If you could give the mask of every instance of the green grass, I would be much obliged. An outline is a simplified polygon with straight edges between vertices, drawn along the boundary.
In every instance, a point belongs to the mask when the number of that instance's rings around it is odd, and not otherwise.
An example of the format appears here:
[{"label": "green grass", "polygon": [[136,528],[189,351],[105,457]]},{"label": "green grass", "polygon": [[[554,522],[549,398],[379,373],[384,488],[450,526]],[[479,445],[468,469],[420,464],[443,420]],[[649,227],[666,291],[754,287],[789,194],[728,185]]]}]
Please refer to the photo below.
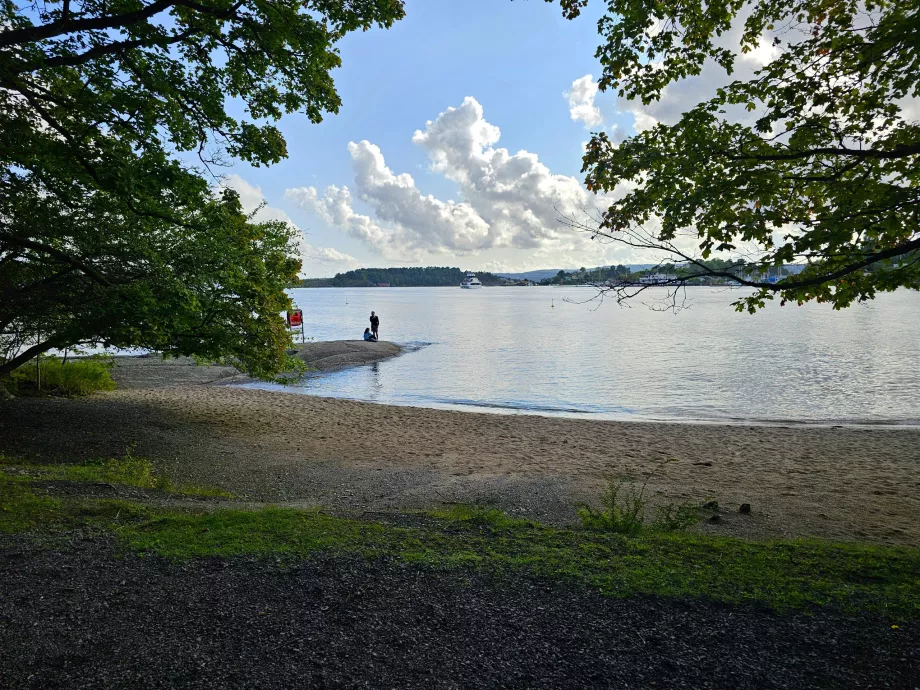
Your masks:
[{"label": "green grass", "polygon": [[829,606],[840,610],[875,612],[896,621],[920,618],[920,550],[859,544],[842,544],[819,541],[750,541],[686,533],[644,532],[636,536],[585,530],[560,529],[511,518],[498,511],[461,505],[409,521],[412,526],[395,526],[333,516],[322,512],[286,509],[189,511],[159,509],[125,501],[49,499],[30,487],[28,479],[0,472],[0,532],[65,532],[76,527],[97,529],[116,536],[126,551],[155,554],[178,560],[207,556],[245,556],[299,559],[320,553],[372,559],[382,557],[441,569],[471,568],[500,577],[529,574],[585,586],[613,596],[652,595],[680,597],[705,597],[727,602],[756,602],[781,610]]},{"label": "green grass", "polygon": [[110,375],[112,362],[110,357],[91,357],[75,359],[71,358],[65,363],[55,356],[41,356],[38,368],[35,362],[31,362],[13,371],[10,380],[16,392],[23,394],[35,394],[39,392],[38,382],[40,369],[41,392],[72,396],[81,396],[102,390],[113,390],[116,386]]},{"label": "green grass", "polygon": [[0,456],[0,473],[5,467],[13,467],[22,474],[8,475],[11,480],[61,480],[84,483],[104,483],[159,490],[164,492],[192,496],[234,498],[233,494],[218,488],[189,485],[176,486],[164,473],[158,472],[153,464],[147,459],[134,457],[129,450],[123,458],[102,459],[79,463],[44,464],[38,465],[20,461],[10,457]]}]

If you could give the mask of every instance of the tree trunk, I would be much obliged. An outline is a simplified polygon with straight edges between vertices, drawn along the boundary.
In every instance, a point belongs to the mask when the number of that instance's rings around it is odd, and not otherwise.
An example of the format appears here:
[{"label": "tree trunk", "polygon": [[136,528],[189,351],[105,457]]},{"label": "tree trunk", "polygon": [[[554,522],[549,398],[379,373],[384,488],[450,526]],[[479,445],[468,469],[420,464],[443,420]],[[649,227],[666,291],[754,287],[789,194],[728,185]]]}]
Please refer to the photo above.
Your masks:
[{"label": "tree trunk", "polygon": [[0,377],[8,374],[34,358],[52,348],[64,345],[65,343],[57,337],[52,337],[27,349],[8,361],[0,364]]}]

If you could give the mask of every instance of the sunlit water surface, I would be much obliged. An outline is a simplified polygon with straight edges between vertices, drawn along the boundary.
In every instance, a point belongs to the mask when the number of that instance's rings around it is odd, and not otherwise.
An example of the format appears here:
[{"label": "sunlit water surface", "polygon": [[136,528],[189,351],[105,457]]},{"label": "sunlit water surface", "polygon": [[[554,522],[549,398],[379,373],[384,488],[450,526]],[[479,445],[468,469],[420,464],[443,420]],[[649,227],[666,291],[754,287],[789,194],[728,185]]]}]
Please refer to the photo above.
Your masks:
[{"label": "sunlit water surface", "polygon": [[[594,295],[591,288],[529,288],[462,289],[454,288],[302,289],[291,293],[304,312],[306,337],[318,340],[360,339],[372,309],[380,315],[381,338],[408,346],[407,354],[378,364],[311,376],[285,391],[403,405],[549,414],[610,419],[885,424],[920,424],[920,293],[902,290],[840,312],[815,303],[802,307],[771,305],[755,315],[737,314],[730,305],[742,292],[708,288],[689,290],[690,306],[677,314],[653,311],[639,304],[623,309],[612,301],[578,304]],[[273,389],[274,384],[254,383],[251,387]]]}]

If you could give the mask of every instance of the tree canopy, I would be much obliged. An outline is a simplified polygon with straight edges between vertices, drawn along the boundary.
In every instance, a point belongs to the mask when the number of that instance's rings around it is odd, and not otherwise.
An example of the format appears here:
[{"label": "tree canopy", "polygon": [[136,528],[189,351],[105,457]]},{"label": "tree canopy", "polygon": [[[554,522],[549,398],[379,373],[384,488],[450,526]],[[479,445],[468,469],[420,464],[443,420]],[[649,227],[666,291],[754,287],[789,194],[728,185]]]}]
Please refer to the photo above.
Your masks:
[{"label": "tree canopy", "polygon": [[256,224],[243,215],[234,193],[216,194],[210,167],[234,156],[256,166],[277,162],[287,154],[284,140],[273,122],[286,113],[303,113],[314,123],[341,106],[330,72],[341,63],[335,43],[349,32],[390,25],[403,16],[402,0],[63,0],[22,5],[0,3],[0,358],[0,374],[47,349],[85,342],[150,347],[172,353],[231,356],[252,373],[263,375],[280,369],[288,337],[279,314],[289,303],[282,290],[296,279],[299,263],[291,230],[277,223]]},{"label": "tree canopy", "polygon": [[[331,279],[308,279],[303,281],[303,287],[374,287],[381,284],[387,284],[393,287],[410,287],[459,286],[466,273],[459,268],[437,267],[398,267],[396,268],[364,268],[337,274]],[[503,284],[501,277],[485,272],[475,273],[485,287]]]},{"label": "tree canopy", "polygon": [[[618,144],[604,132],[595,133],[588,144],[583,167],[588,188],[600,194],[622,190],[597,220],[570,218],[569,223],[601,240],[616,241],[694,269],[668,283],[675,288],[698,276],[717,275],[757,289],[735,303],[738,310],[755,310],[777,295],[785,302],[823,301],[839,309],[901,286],[920,289],[920,124],[910,112],[920,94],[920,5],[887,1],[770,0],[663,3],[647,0],[607,0],[607,13],[599,22],[600,87],[647,104],[659,98],[668,86],[716,64],[731,75],[739,55],[766,46],[775,56],[749,79],[732,81],[704,101],[688,107],[676,124],[659,124]],[[761,281],[755,275],[788,263],[806,264],[803,271],[774,282]],[[713,257],[745,259],[747,272],[711,269],[702,260]],[[619,300],[633,297],[646,286],[623,285],[613,288]],[[576,16],[587,0],[561,0],[565,13]],[[732,28],[742,28],[736,46],[727,39]]]}]

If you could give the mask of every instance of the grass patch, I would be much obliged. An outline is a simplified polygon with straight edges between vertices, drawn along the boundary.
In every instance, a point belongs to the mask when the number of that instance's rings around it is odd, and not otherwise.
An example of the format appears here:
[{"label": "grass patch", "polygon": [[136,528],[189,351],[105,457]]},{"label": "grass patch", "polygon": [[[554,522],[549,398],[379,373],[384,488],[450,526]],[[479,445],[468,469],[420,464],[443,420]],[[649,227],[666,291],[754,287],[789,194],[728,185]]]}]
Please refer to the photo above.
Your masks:
[{"label": "grass patch", "polygon": [[518,527],[526,527],[535,525],[532,521],[516,519],[497,509],[467,504],[454,504],[445,509],[430,511],[431,516],[448,521],[471,525],[486,526],[498,529],[504,529]]},{"label": "grass patch", "polygon": [[637,537],[552,528],[480,512],[477,517],[449,516],[424,527],[397,527],[336,517],[324,513],[283,509],[252,511],[222,510],[204,514],[162,513],[145,522],[126,525],[118,532],[129,549],[180,559],[212,555],[289,556],[304,557],[323,551],[370,558],[384,556],[440,568],[477,567],[499,574],[526,573],[578,582],[610,595],[704,596],[728,602],[756,601],[778,609],[830,606],[850,611],[871,611],[899,618],[920,618],[920,554],[917,550],[808,541],[755,542],[690,534],[650,533]]},{"label": "grass patch", "polygon": [[188,511],[159,509],[128,501],[53,499],[34,491],[29,479],[0,472],[0,531],[64,532],[75,527],[102,530],[116,536],[126,550],[183,559],[207,556],[240,556],[302,558],[321,553],[372,559],[382,557],[438,568],[474,568],[500,576],[531,574],[579,584],[613,596],[649,595],[705,597],[727,602],[757,602],[781,610],[827,606],[850,612],[866,611],[885,615],[894,620],[920,620],[920,550],[859,544],[841,544],[819,541],[752,541],[695,534],[644,531],[635,536],[586,530],[558,529],[508,517],[498,510],[456,505],[412,526],[395,526],[333,516],[322,512],[287,509]]},{"label": "grass patch", "polygon": [[232,493],[218,488],[195,485],[176,486],[165,474],[157,470],[153,463],[146,459],[133,456],[129,449],[123,458],[101,459],[78,463],[45,464],[39,465],[21,462],[13,458],[0,456],[0,477],[4,474],[3,467],[14,468],[17,474],[6,474],[9,481],[52,480],[60,480],[84,483],[101,483],[151,489],[155,489],[162,492],[190,496],[234,498]]},{"label": "grass patch", "polygon": [[26,482],[16,480],[0,474],[0,532],[11,533],[17,533],[27,531],[43,525],[58,523],[60,503],[50,497],[36,495]]},{"label": "grass patch", "polygon": [[16,394],[32,394],[49,393],[68,396],[84,396],[96,391],[115,389],[115,383],[110,374],[113,364],[112,358],[107,356],[97,356],[82,358],[72,358],[65,362],[56,356],[40,356],[37,367],[35,362],[31,362],[13,371],[9,377]]}]

